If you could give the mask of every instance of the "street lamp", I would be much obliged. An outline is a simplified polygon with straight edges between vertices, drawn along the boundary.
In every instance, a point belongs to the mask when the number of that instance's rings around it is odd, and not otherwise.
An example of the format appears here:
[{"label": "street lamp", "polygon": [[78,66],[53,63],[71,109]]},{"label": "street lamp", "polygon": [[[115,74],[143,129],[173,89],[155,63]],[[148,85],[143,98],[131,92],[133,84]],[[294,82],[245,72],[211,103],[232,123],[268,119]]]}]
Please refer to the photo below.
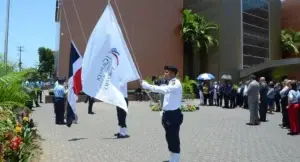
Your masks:
[{"label": "street lamp", "polygon": [[6,23],[5,36],[4,51],[4,58],[5,72],[7,75],[7,68],[8,52],[8,43],[9,33],[9,29],[10,13],[10,2],[11,4],[10,0],[7,0],[6,17]]}]

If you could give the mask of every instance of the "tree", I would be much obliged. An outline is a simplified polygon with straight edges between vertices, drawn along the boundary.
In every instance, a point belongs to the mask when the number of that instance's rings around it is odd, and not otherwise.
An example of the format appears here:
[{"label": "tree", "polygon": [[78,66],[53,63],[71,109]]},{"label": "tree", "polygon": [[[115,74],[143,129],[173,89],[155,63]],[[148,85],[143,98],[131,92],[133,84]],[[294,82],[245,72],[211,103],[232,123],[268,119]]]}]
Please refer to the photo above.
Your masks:
[{"label": "tree", "polygon": [[53,75],[54,71],[54,54],[52,50],[48,48],[42,47],[41,46],[38,50],[39,58],[39,63],[38,70],[42,76],[42,74],[47,74],[48,77],[51,77]]},{"label": "tree", "polygon": [[[0,54],[0,77],[6,75],[5,69],[4,58],[3,54]],[[9,74],[9,73],[17,71],[17,64],[15,63],[11,63],[13,62],[8,61],[7,66],[7,74]]]},{"label": "tree", "polygon": [[[219,29],[218,25],[212,22],[208,22],[203,16],[199,16],[198,14],[192,13],[192,11],[184,8],[183,13],[183,19],[182,26],[181,35],[184,41],[185,55],[186,56],[191,58],[188,60],[200,61],[200,60],[205,60],[206,56],[204,55],[207,54],[212,47],[216,47],[219,43],[217,37],[216,39],[216,35]],[[189,61],[185,64],[190,64],[192,63]],[[191,68],[192,72],[195,68]],[[192,64],[197,64],[197,63],[193,62]],[[203,65],[205,61],[203,61]],[[197,56],[196,58],[194,57]]]},{"label": "tree", "polygon": [[295,55],[299,54],[300,40],[300,32],[297,32],[290,29],[285,29],[281,31],[281,47],[282,53],[290,54],[294,54]]}]

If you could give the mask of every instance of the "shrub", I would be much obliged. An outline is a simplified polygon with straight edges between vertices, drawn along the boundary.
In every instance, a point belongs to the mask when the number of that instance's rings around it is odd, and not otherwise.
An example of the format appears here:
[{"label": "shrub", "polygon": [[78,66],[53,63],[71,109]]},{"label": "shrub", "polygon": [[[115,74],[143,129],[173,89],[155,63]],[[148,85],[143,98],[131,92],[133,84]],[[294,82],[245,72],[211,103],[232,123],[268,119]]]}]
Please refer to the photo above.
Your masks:
[{"label": "shrub", "polygon": [[32,104],[32,100],[35,96],[34,97],[35,90],[21,86],[22,81],[26,75],[27,71],[23,71],[16,73],[11,73],[5,76],[0,76],[0,135],[0,161],[22,162],[29,161],[33,155],[33,153],[37,147],[35,143],[36,136],[35,131],[33,128],[33,120],[30,120],[30,115],[31,111],[27,108]]},{"label": "shrub", "polygon": [[186,112],[193,112],[197,110],[196,106],[194,105],[189,104],[185,105],[181,105],[181,111]]}]

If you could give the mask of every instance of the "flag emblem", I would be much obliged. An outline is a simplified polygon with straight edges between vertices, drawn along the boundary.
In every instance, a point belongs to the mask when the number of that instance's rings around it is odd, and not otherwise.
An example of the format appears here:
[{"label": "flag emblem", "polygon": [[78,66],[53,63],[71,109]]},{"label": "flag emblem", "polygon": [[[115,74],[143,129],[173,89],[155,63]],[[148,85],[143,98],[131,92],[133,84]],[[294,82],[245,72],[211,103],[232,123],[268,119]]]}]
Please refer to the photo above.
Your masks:
[{"label": "flag emblem", "polygon": [[112,48],[110,52],[114,57],[115,57],[117,66],[119,65],[119,55],[120,55],[117,50],[116,48]]}]

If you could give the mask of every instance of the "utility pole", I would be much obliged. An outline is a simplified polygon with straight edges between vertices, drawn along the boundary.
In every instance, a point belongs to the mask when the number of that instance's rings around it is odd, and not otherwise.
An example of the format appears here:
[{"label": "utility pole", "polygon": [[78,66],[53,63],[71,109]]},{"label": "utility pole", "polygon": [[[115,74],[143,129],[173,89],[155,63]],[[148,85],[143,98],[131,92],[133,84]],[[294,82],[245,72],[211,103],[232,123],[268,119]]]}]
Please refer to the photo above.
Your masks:
[{"label": "utility pole", "polygon": [[7,75],[7,68],[8,52],[8,46],[9,30],[10,14],[10,6],[11,0],[7,0],[6,17],[6,26],[5,37],[4,52],[4,58],[5,72]]},{"label": "utility pole", "polygon": [[17,49],[18,47],[19,55],[19,65],[18,63],[19,67],[19,71],[23,70],[22,69],[22,52],[24,51],[23,47],[24,48],[23,46],[18,46]]}]

